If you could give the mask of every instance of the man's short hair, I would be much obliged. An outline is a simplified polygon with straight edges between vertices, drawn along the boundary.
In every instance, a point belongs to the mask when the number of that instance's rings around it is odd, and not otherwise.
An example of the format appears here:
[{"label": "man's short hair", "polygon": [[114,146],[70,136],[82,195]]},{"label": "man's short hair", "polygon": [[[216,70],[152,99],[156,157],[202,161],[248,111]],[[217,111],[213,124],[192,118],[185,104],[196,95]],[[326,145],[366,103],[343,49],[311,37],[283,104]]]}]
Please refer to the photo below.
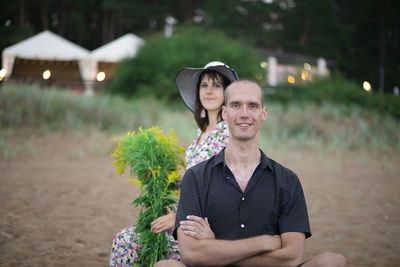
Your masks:
[{"label": "man's short hair", "polygon": [[239,79],[235,81],[234,81],[227,86],[224,93],[224,101],[226,106],[227,104],[227,100],[228,92],[230,88],[231,87],[239,83],[246,83],[253,84],[260,89],[261,95],[261,106],[264,107],[264,92],[263,90],[258,83],[250,79]]}]

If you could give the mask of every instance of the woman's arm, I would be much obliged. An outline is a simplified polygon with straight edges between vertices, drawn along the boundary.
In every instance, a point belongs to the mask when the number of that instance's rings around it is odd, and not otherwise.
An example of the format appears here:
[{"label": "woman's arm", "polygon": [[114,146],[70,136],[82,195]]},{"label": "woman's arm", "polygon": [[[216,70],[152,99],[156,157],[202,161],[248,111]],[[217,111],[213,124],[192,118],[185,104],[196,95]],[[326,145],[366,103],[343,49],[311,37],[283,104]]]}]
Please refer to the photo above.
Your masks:
[{"label": "woman's arm", "polygon": [[170,230],[171,229],[174,227],[176,215],[175,212],[170,212],[169,214],[162,216],[158,218],[151,223],[151,231],[154,233],[158,233]]}]

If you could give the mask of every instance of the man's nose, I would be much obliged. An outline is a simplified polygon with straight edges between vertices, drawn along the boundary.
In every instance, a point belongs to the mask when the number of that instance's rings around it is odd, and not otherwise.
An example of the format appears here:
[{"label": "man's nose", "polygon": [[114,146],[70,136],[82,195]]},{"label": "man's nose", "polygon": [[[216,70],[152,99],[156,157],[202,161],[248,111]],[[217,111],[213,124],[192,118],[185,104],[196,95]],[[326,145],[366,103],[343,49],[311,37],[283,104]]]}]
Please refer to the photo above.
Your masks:
[{"label": "man's nose", "polygon": [[241,111],[240,115],[243,117],[247,117],[248,115],[248,109],[247,105],[243,105],[241,109]]}]

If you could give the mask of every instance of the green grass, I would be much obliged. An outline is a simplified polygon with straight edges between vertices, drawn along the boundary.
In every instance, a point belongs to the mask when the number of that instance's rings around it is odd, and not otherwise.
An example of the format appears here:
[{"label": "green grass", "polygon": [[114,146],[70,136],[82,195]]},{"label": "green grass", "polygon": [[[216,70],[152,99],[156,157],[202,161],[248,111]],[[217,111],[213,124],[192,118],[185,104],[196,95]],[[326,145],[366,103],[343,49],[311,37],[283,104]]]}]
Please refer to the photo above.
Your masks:
[{"label": "green grass", "polygon": [[262,147],[277,147],[281,146],[298,147],[317,147],[328,150],[368,148],[381,151],[400,150],[400,122],[389,115],[385,115],[378,112],[364,110],[356,106],[348,106],[326,103],[322,106],[314,103],[300,104],[293,103],[283,108],[282,105],[275,103],[268,104],[269,110],[269,115],[267,121],[263,126],[261,130],[260,138]]},{"label": "green grass", "polygon": [[[135,130],[140,126],[146,128],[156,125],[160,126],[167,134],[172,127],[177,134],[179,143],[184,146],[188,145],[195,136],[197,127],[194,121],[192,113],[187,110],[182,103],[181,107],[164,103],[153,98],[127,99],[117,96],[98,94],[94,96],[76,95],[67,90],[45,89],[27,85],[25,86],[4,86],[0,88],[0,151],[6,157],[24,151],[24,143],[17,146],[10,146],[10,141],[20,129],[35,129],[35,131],[66,131],[73,130],[84,131],[90,128],[94,128],[110,134],[123,134],[128,131]],[[288,102],[284,104],[275,101],[271,102],[267,98],[268,116],[267,121],[262,124],[260,135],[260,145],[263,149],[287,147],[311,147],[331,151],[339,149],[353,149],[365,148],[381,151],[400,151],[400,121],[391,116],[375,110],[365,109],[356,105],[341,105],[336,103]]]}]

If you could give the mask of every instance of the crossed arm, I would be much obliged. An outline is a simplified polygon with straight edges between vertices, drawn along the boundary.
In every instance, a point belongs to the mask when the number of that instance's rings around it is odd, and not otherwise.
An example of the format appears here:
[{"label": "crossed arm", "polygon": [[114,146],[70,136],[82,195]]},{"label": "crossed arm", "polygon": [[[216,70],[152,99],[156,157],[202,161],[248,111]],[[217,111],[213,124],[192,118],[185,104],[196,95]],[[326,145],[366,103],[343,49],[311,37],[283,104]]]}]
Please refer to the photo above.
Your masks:
[{"label": "crossed arm", "polygon": [[273,236],[268,235],[264,235],[238,240],[219,240],[214,237],[207,220],[196,216],[188,216],[186,221],[181,222],[181,225],[178,229],[178,236],[180,252],[184,262],[187,264],[200,266],[205,265],[221,266],[229,264],[259,266],[296,266],[302,262],[304,254],[305,233],[291,232]]}]

